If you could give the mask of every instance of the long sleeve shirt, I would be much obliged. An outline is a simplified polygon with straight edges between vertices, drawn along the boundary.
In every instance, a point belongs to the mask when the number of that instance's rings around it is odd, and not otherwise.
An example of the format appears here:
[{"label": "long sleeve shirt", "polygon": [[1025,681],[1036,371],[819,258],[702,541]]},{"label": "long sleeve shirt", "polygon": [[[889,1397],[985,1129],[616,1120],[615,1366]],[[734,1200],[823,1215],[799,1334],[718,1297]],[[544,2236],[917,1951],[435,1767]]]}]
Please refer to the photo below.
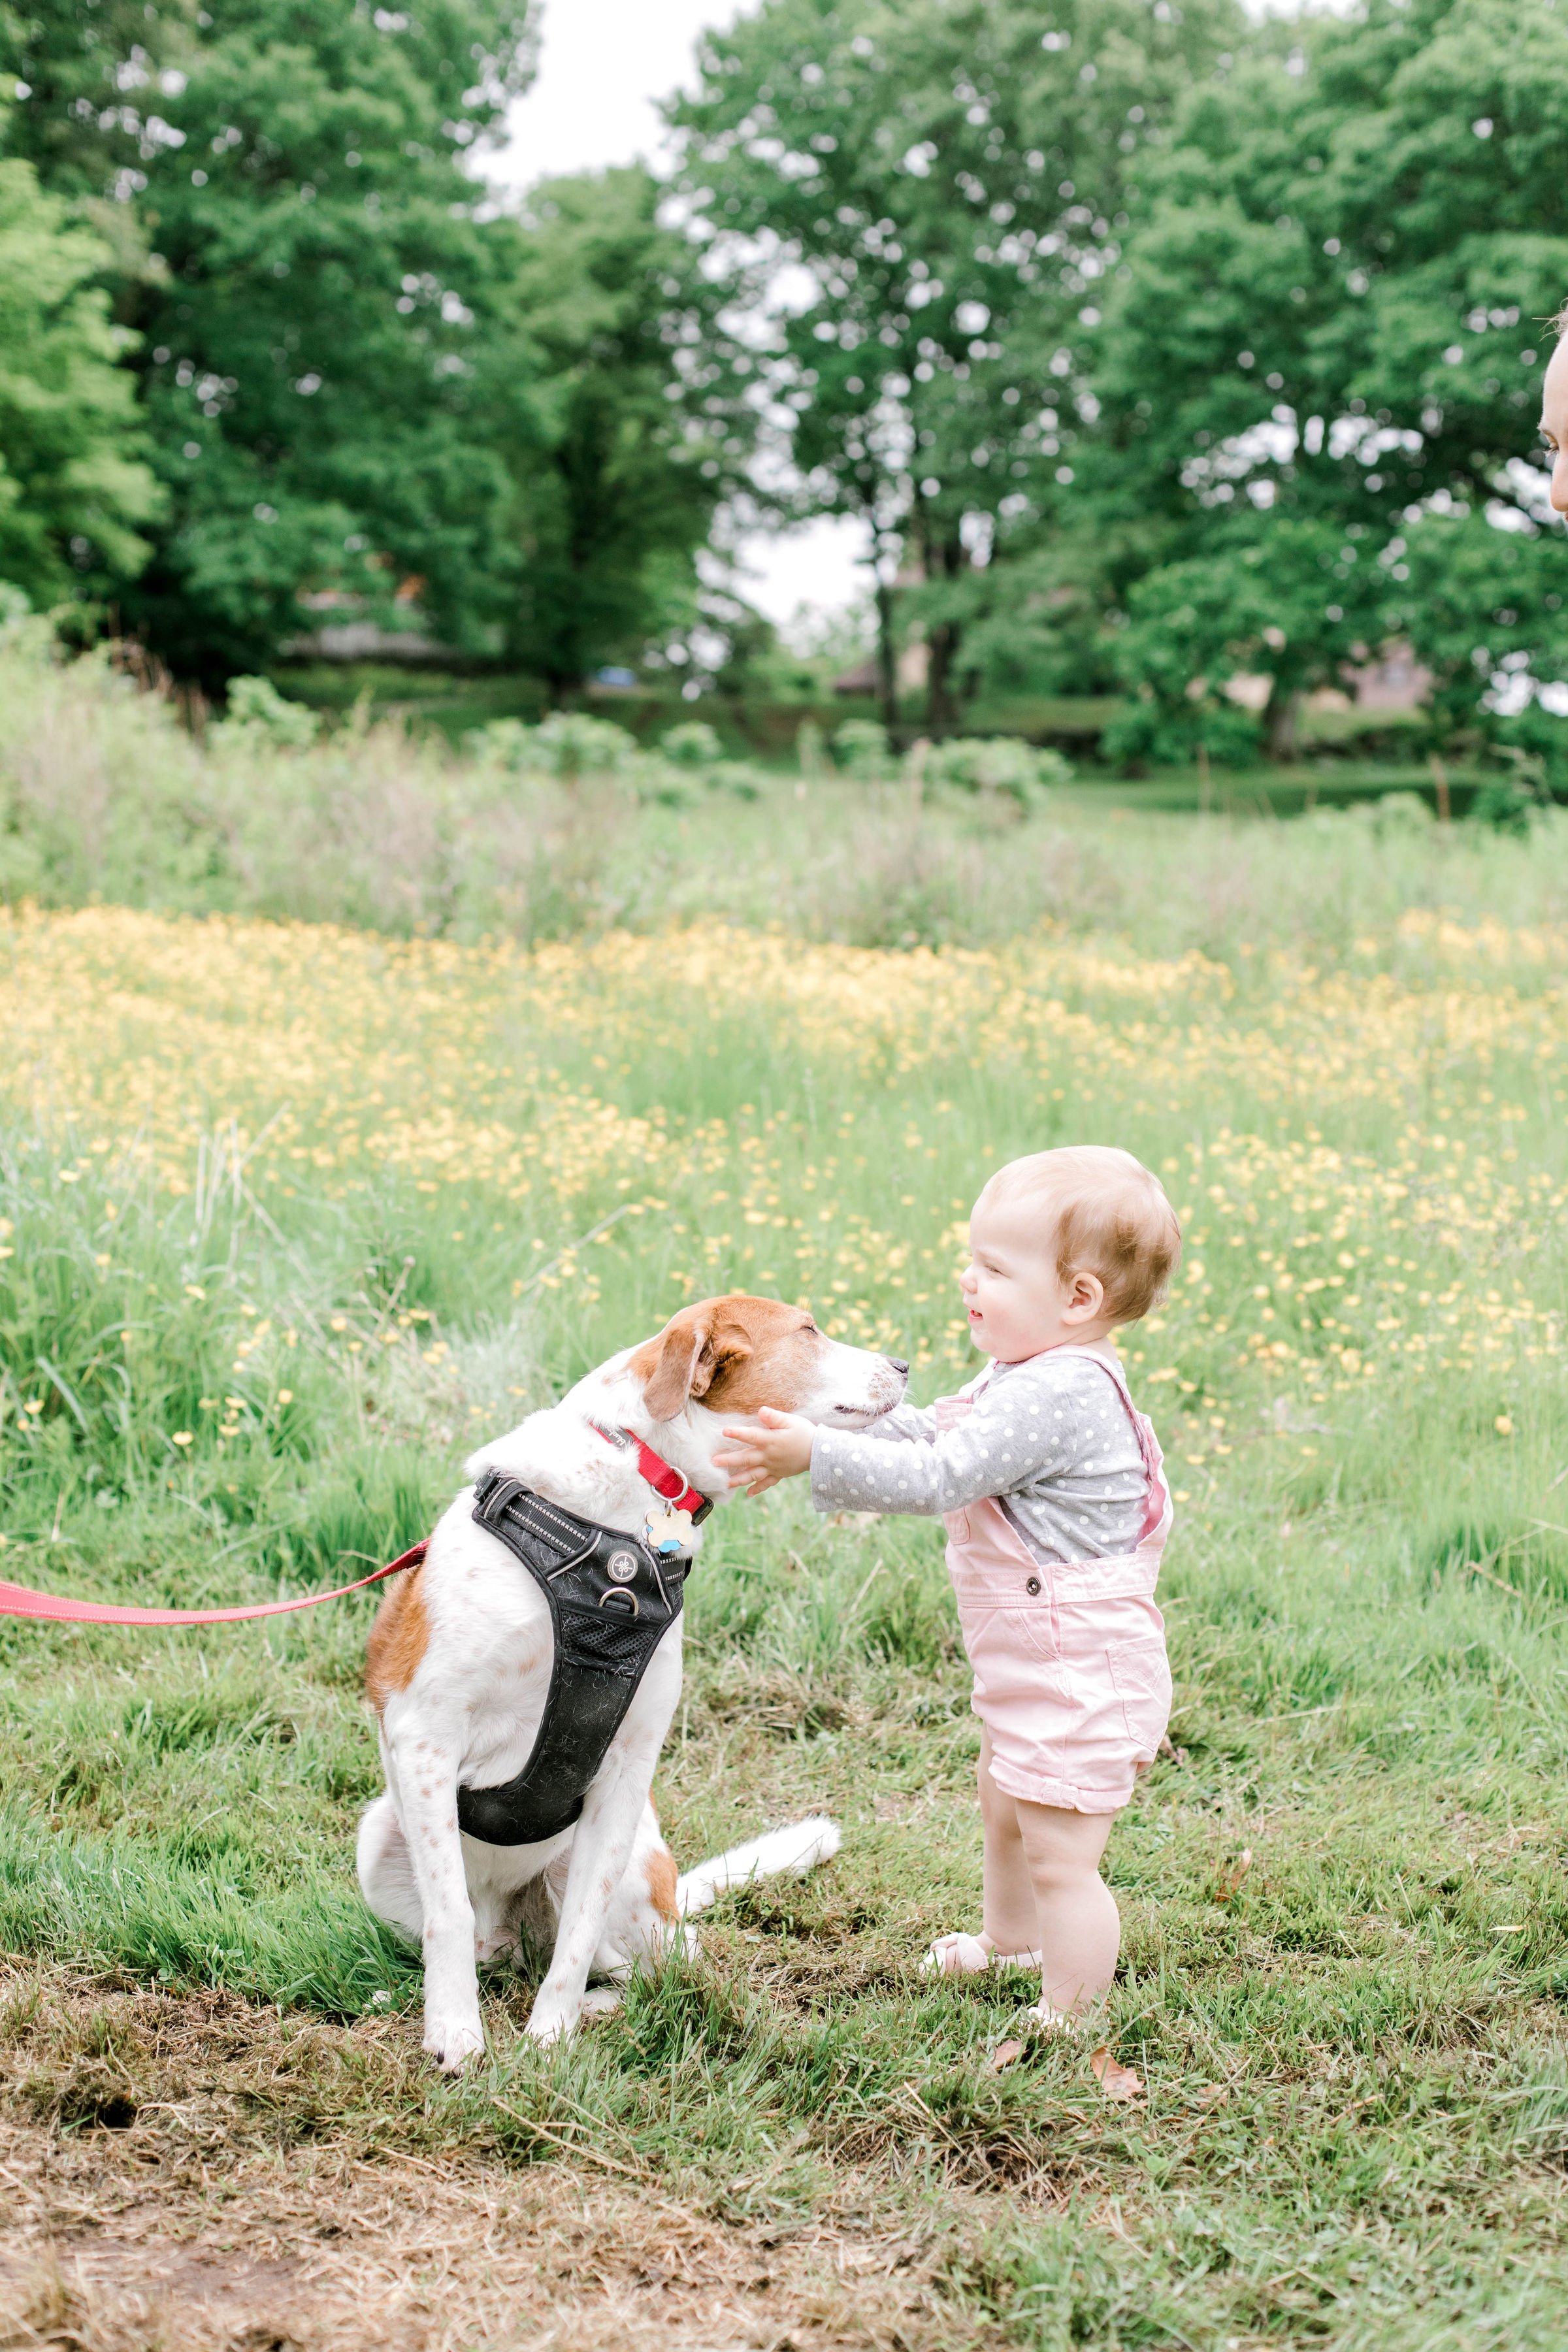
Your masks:
[{"label": "long sleeve shirt", "polygon": [[1045,1564],[1124,1554],[1135,1549],[1143,1519],[1148,1480],[1136,1433],[1112,1374],[1089,1358],[1046,1353],[1017,1364],[994,1364],[960,1392],[973,1401],[968,1415],[942,1430],[933,1411],[903,1404],[862,1433],[816,1431],[810,1471],[812,1501],[820,1511],[861,1510],[940,1516],[986,1496],[997,1499],[1035,1556]]}]

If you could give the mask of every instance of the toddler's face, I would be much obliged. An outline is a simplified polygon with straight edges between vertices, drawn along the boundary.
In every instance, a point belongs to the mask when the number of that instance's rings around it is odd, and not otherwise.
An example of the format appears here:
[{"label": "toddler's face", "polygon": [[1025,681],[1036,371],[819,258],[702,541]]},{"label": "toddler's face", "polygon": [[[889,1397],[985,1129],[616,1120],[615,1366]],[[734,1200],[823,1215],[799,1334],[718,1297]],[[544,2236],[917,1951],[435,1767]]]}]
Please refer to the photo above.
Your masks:
[{"label": "toddler's face", "polygon": [[970,1226],[971,1262],[960,1278],[973,1342],[981,1351],[1003,1362],[1016,1362],[1066,1342],[1084,1343],[1110,1327],[1098,1317],[1101,1293],[1097,1278],[1080,1275],[1064,1283],[1056,1267],[1054,1221],[1037,1196],[996,1202],[983,1195],[973,1212]]}]

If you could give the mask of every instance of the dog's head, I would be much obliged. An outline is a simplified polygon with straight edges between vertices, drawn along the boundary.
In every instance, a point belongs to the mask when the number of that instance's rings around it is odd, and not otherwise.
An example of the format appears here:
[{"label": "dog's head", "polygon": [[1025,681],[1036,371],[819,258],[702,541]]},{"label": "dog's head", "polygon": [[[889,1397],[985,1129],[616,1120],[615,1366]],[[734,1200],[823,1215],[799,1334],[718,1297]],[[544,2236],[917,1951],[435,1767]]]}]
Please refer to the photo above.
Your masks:
[{"label": "dog's head", "polygon": [[909,1368],[902,1360],[834,1340],[821,1331],[808,1309],[735,1292],[687,1306],[655,1337],[633,1351],[626,1368],[641,1383],[645,1408],[654,1422],[671,1422],[695,1402],[715,1415],[752,1415],[764,1405],[801,1414],[817,1424],[853,1430],[866,1427],[900,1402]]}]

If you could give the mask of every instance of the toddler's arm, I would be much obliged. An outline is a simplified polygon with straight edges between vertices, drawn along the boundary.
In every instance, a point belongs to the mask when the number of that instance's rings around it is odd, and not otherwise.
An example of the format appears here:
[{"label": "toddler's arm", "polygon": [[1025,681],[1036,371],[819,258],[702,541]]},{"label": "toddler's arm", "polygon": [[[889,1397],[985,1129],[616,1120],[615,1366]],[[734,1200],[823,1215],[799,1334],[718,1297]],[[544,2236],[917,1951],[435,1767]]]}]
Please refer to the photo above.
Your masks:
[{"label": "toddler's arm", "polygon": [[757,1417],[762,1428],[725,1430],[732,1449],[714,1458],[751,1492],[761,1493],[784,1477],[810,1470],[813,1504],[820,1511],[870,1510],[935,1517],[979,1499],[1015,1492],[1050,1469],[1068,1466],[1078,1433],[1076,1424],[1039,1384],[1028,1379],[994,1383],[983,1391],[967,1416],[952,1428],[938,1429],[934,1415],[904,1406],[862,1433],[816,1428],[802,1417],[764,1409]]},{"label": "toddler's arm", "polygon": [[967,1416],[950,1428],[923,1427],[902,1443],[877,1443],[881,1424],[861,1433],[817,1429],[810,1454],[812,1501],[819,1511],[866,1510],[937,1517],[980,1499],[1012,1493],[1068,1458],[1065,1423],[1049,1423],[1040,1395],[1031,1382],[1010,1381],[983,1390]]},{"label": "toddler's arm", "polygon": [[[763,1494],[784,1477],[804,1473],[811,1465],[814,1425],[801,1416],[764,1407],[756,1417],[761,1427],[726,1427],[722,1433],[727,1442],[726,1450],[715,1452],[714,1462],[751,1496]],[[863,1433],[868,1441],[912,1443],[934,1440],[938,1429],[934,1412],[904,1403],[892,1410]]]}]

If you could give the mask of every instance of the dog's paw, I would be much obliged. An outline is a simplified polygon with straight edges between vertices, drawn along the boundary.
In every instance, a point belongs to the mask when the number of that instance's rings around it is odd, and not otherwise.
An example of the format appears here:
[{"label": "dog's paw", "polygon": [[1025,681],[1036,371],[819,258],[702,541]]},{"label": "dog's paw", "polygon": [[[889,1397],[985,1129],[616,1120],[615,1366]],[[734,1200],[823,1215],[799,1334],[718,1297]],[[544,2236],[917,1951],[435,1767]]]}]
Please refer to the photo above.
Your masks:
[{"label": "dog's paw", "polygon": [[423,2047],[435,2060],[442,2072],[454,2074],[461,2072],[468,2060],[482,2053],[485,2046],[482,2027],[477,2022],[446,2022],[436,2019],[426,2022]]},{"label": "dog's paw", "polygon": [[569,2002],[541,1994],[536,2000],[524,2031],[526,2038],[542,2046],[548,2046],[571,2039],[576,2030],[584,2004],[581,1999]]},{"label": "dog's paw", "polygon": [[601,2017],[616,2011],[623,2004],[624,1994],[619,1985],[611,1983],[590,1987],[584,1996],[582,2014],[584,2020],[593,2017]]}]

